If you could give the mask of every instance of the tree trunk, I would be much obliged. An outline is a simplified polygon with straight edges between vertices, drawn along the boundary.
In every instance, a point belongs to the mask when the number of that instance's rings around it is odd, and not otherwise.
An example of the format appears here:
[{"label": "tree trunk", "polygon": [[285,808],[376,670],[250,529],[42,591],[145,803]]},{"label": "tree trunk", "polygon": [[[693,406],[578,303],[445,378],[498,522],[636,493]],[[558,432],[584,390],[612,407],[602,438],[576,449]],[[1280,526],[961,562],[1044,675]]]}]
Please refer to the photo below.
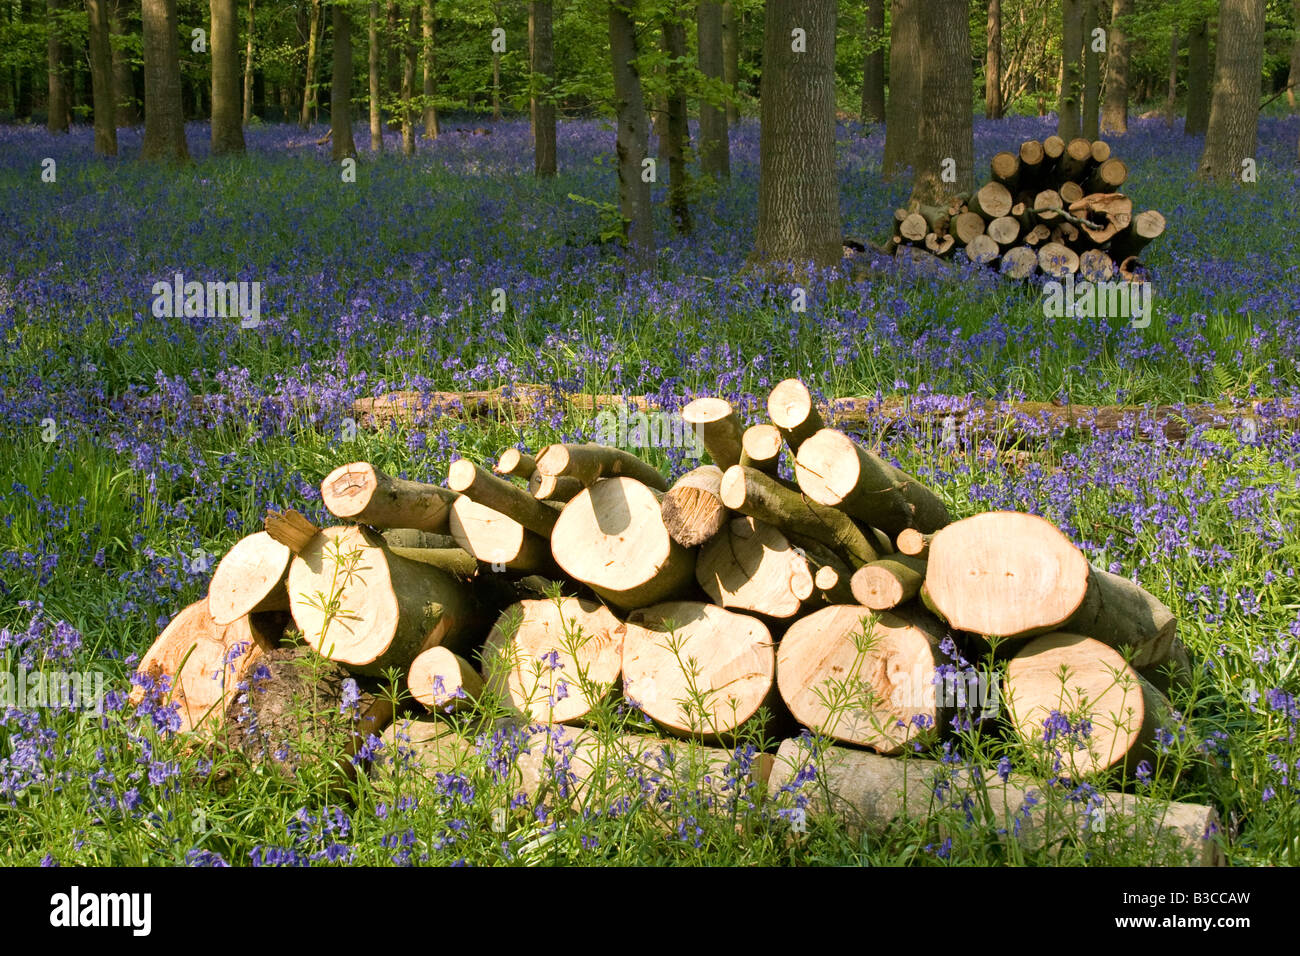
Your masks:
[{"label": "tree trunk", "polygon": [[[729,141],[725,108],[702,100],[700,104],[700,139],[699,152],[702,171],[716,179],[729,177]],[[723,32],[723,17],[722,4],[716,0],[700,0],[698,8],[698,29],[699,69],[707,79],[724,80]]]},{"label": "tree trunk", "polygon": [[423,121],[426,139],[437,139],[439,132],[437,109],[434,100],[437,94],[436,71],[436,24],[434,0],[424,0],[422,16],[422,34],[423,42],[421,55],[422,67],[422,90],[424,98]]},{"label": "tree trunk", "polygon": [[[836,6],[833,0],[773,0],[766,8],[764,34],[764,78],[761,101],[759,211],[753,261],[828,266],[843,258],[835,145],[835,83],[834,70]],[[807,51],[795,52],[792,32],[802,30]]]},{"label": "tree trunk", "polygon": [[1199,170],[1201,176],[1225,181],[1238,179],[1242,174],[1244,160],[1255,158],[1263,52],[1265,0],[1222,0],[1210,118]]},{"label": "tree trunk", "polygon": [[47,127],[50,132],[69,132],[69,119],[70,113],[68,85],[64,62],[64,48],[61,25],[56,18],[62,7],[62,0],[47,0],[48,26],[47,56],[48,78]]},{"label": "tree trunk", "polygon": [[892,178],[910,165],[914,152],[922,88],[921,49],[921,26],[919,20],[919,0],[892,0],[889,54],[889,85],[886,128],[882,173],[887,178]]},{"label": "tree trunk", "polygon": [[654,253],[654,236],[650,180],[643,172],[643,161],[649,157],[649,136],[641,81],[635,62],[638,55],[635,26],[630,6],[611,0],[609,12],[609,29],[617,128],[616,147],[618,160],[619,204],[626,238],[630,241],[632,251],[628,267],[644,269],[652,264]]},{"label": "tree trunk", "polygon": [[[861,113],[862,123],[885,123],[885,55],[884,46],[885,0],[867,0],[867,35],[865,39],[864,70]],[[992,0],[996,4],[1001,0]]]},{"label": "tree trunk", "polygon": [[248,11],[248,31],[245,55],[243,83],[243,98],[242,123],[245,127],[250,123],[253,113],[254,87],[253,50],[255,0],[249,0]]},{"label": "tree trunk", "polygon": [[1100,131],[1102,135],[1123,135],[1127,130],[1129,43],[1124,19],[1130,15],[1132,0],[1113,0],[1111,20],[1107,45],[1107,68],[1105,84],[1105,94]]},{"label": "tree trunk", "polygon": [[1300,101],[1300,0],[1293,0],[1293,10],[1292,21],[1294,30],[1290,55],[1289,86],[1287,93],[1287,98],[1290,109],[1295,112]]},{"label": "tree trunk", "polygon": [[[922,21],[930,27],[922,31],[922,99],[916,150],[912,163],[915,175],[911,200],[918,203],[936,204],[957,194],[971,192],[973,185],[973,123],[969,100],[973,81],[966,0],[918,0]],[[949,181],[947,166],[955,161],[955,181]]]},{"label": "tree trunk", "polygon": [[[120,126],[131,126],[139,123],[139,111],[135,95],[134,76],[132,67],[124,50],[112,44],[112,65],[113,69],[116,111],[116,123]],[[122,17],[122,10],[125,0],[113,0],[109,10],[111,34],[116,37],[122,37],[126,33]]]},{"label": "tree trunk", "polygon": [[720,488],[724,472],[715,465],[703,465],[686,473],[670,488],[661,501],[661,516],[665,526],[673,540],[685,547],[695,547],[705,543],[721,531],[730,516],[722,502]]},{"label": "tree trunk", "polygon": [[986,117],[990,119],[1001,119],[1004,111],[1001,88],[1001,0],[989,0],[987,20],[987,50],[985,83]]},{"label": "tree trunk", "polygon": [[689,205],[689,183],[686,165],[686,148],[689,137],[686,88],[683,72],[687,50],[685,28],[681,8],[673,7],[661,21],[664,51],[669,61],[667,68],[667,116],[665,150],[669,168],[668,204],[675,229],[681,235],[689,235],[693,229]]},{"label": "tree trunk", "polygon": [[557,172],[556,109],[552,97],[554,78],[554,61],[552,23],[553,17],[551,0],[532,0],[529,4],[529,36],[533,94],[530,101],[530,112],[534,142],[534,174],[539,177],[554,177]]},{"label": "tree trunk", "polygon": [[89,25],[89,39],[93,97],[94,123],[94,147],[96,155],[115,156],[117,151],[115,93],[110,46],[110,31],[107,5],[111,0],[86,0]]},{"label": "tree trunk", "polygon": [[142,13],[145,78],[145,129],[141,150],[141,159],[159,159],[188,160],[189,156],[185,138],[179,58],[179,47],[175,0],[143,0]]},{"label": "tree trunk", "polygon": [[1085,5],[1083,34],[1084,58],[1082,110],[1082,136],[1091,141],[1099,138],[1100,52],[1095,49],[1093,34],[1099,23],[1099,13],[1098,4],[1103,0],[1083,0]]},{"label": "tree trunk", "polygon": [[1084,0],[1061,0],[1062,28],[1062,59],[1061,82],[1058,111],[1058,135],[1067,142],[1082,135],[1080,104],[1082,89],[1083,9]]},{"label": "tree trunk", "polygon": [[1176,116],[1177,82],[1180,44],[1180,37],[1176,23],[1171,28],[1168,64],[1168,75],[1165,114],[1166,126],[1172,127]]},{"label": "tree trunk", "polygon": [[[493,51],[493,71],[492,94],[493,120],[501,120],[500,93],[500,69],[501,57],[500,53]],[[499,25],[500,21],[499,4],[493,4],[494,22]]]},{"label": "tree trunk", "polygon": [[714,603],[722,607],[779,620],[789,620],[797,617],[814,591],[813,573],[806,556],[776,527],[748,516],[732,517],[723,529],[700,549],[695,569],[695,578]]},{"label": "tree trunk", "polygon": [[210,0],[211,30],[209,41],[211,64],[211,148],[214,155],[245,151],[241,116],[238,29],[238,12],[235,0]]},{"label": "tree trunk", "polygon": [[368,61],[370,145],[373,152],[383,152],[383,129],[381,105],[381,64],[379,48],[379,5],[370,1],[368,8]]},{"label": "tree trunk", "polygon": [[420,30],[421,12],[420,7],[413,5],[408,17],[404,21],[400,17],[398,22],[399,42],[404,52],[402,64],[401,95],[401,130],[403,155],[412,156],[415,152],[415,117],[416,111],[414,103],[415,80],[419,46],[417,42]]},{"label": "tree trunk", "polygon": [[316,106],[316,64],[322,15],[321,0],[311,0],[308,14],[309,18],[309,32],[306,65],[306,75],[300,120],[300,126],[304,129],[309,127],[313,117],[313,112]]},{"label": "tree trunk", "polygon": [[337,163],[343,159],[357,156],[353,135],[351,109],[353,65],[351,43],[351,22],[348,8],[339,0],[334,0],[332,7],[332,23],[334,48],[330,98],[332,142],[332,159]]},{"label": "tree trunk", "polygon": [[730,0],[725,0],[722,5],[722,30],[723,78],[729,89],[730,96],[726,109],[726,120],[729,129],[734,127],[739,120],[739,40],[734,5]]},{"label": "tree trunk", "polygon": [[1187,112],[1184,130],[1185,135],[1203,135],[1208,127],[1210,107],[1209,82],[1212,71],[1210,55],[1209,22],[1204,17],[1193,23],[1189,31]]}]

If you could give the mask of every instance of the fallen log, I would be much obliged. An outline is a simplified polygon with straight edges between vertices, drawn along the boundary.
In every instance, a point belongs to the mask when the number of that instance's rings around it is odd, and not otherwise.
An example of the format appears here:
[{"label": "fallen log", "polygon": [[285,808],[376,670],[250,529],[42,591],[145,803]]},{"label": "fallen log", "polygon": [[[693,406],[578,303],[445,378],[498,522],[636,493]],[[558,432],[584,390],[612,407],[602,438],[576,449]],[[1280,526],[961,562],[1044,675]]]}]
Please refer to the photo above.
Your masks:
[{"label": "fallen log", "polygon": [[447,533],[451,505],[459,496],[453,491],[434,485],[389,477],[366,462],[354,462],[336,468],[322,481],[321,492],[325,506],[337,517],[376,528],[407,528],[438,533]]},{"label": "fallen log", "polygon": [[767,402],[768,414],[792,452],[796,453],[801,443],[824,426],[823,420],[806,386],[799,379],[787,379],[778,383],[769,394]]},{"label": "fallen log", "polygon": [[639,458],[621,449],[595,444],[552,444],[543,449],[537,456],[536,469],[544,476],[575,478],[588,488],[602,478],[627,477],[660,491],[667,491],[668,483],[659,471]]},{"label": "fallen log", "polygon": [[1008,215],[1013,205],[1013,198],[1011,192],[1001,183],[995,181],[984,184],[971,198],[969,205],[970,211],[979,214],[986,222]]},{"label": "fallen log", "polygon": [[898,554],[875,561],[856,570],[851,581],[851,590],[857,603],[876,611],[884,611],[893,609],[916,596],[925,580],[926,560]]},{"label": "fallen log", "polygon": [[570,500],[582,491],[585,486],[575,478],[564,476],[560,477],[544,475],[534,471],[528,480],[528,492],[541,501],[549,501],[563,504]]},{"label": "fallen log", "polygon": [[441,645],[424,649],[412,662],[407,677],[407,683],[413,698],[430,711],[448,711],[464,709],[477,701],[483,691],[483,680],[468,661]]},{"label": "fallen log", "polygon": [[923,559],[928,557],[929,547],[934,535],[923,533],[914,529],[905,529],[898,534],[896,541],[897,550],[900,554]]},{"label": "fallen log", "polygon": [[623,691],[631,703],[670,733],[716,737],[729,735],[758,714],[760,708],[773,703],[775,667],[774,641],[768,629],[757,619],[693,600],[658,604],[632,613],[628,620],[622,651]]},{"label": "fallen log", "polygon": [[699,584],[714,602],[724,608],[755,613],[774,619],[788,619],[798,614],[803,604],[814,593],[814,584],[807,560],[776,527],[746,516],[733,518],[723,530],[701,549],[695,571]]},{"label": "fallen log", "polygon": [[1111,256],[1118,262],[1138,254],[1152,241],[1164,233],[1166,226],[1166,219],[1159,211],[1147,210],[1133,216],[1127,228],[1120,231],[1113,239],[1110,248]]},{"label": "fallen log", "polygon": [[1043,273],[1055,278],[1062,278],[1078,272],[1079,266],[1079,256],[1071,249],[1059,242],[1053,241],[1043,244],[1038,252],[1039,266]]},{"label": "fallen log", "polygon": [[719,468],[723,470],[739,462],[742,454],[742,437],[744,426],[730,404],[723,399],[707,397],[693,400],[681,412],[682,421],[694,428],[705,449]]},{"label": "fallen log", "polygon": [[684,595],[691,589],[695,568],[695,554],[672,539],[663,521],[659,496],[646,485],[628,476],[600,480],[566,504],[551,536],[551,549],[557,563],[569,576],[585,584],[610,603],[625,609],[641,607]]},{"label": "fallen log", "polygon": [[986,226],[984,218],[977,213],[968,211],[953,217],[950,225],[951,233],[961,245],[966,246],[978,236],[984,234]]},{"label": "fallen log", "polygon": [[548,538],[559,516],[559,509],[539,501],[522,488],[490,473],[466,459],[461,458],[452,462],[449,467],[447,483],[449,488],[484,506],[509,517],[537,535]]},{"label": "fallen log", "polygon": [[1000,250],[996,241],[989,234],[985,233],[973,238],[965,247],[966,254],[969,260],[980,265],[986,265],[997,258]]},{"label": "fallen log", "polygon": [[214,623],[224,627],[251,613],[266,611],[288,611],[289,602],[285,584],[292,553],[289,548],[263,531],[241,538],[221,560],[214,573],[208,589],[208,607]]},{"label": "fallen log", "polygon": [[1000,270],[1001,274],[1011,279],[1024,279],[1034,274],[1038,267],[1038,256],[1035,250],[1028,245],[1019,245],[1006,250],[1003,255]]},{"label": "fallen log", "polygon": [[483,563],[493,565],[495,570],[508,570],[528,573],[548,570],[551,565],[550,548],[547,538],[529,530],[513,518],[466,497],[460,497],[450,508],[449,528],[458,546]]},{"label": "fallen log", "polygon": [[501,475],[528,480],[533,474],[535,470],[535,458],[514,448],[508,448],[502,452],[497,463],[494,467],[494,471]]},{"label": "fallen log", "polygon": [[772,477],[776,477],[779,469],[780,454],[784,443],[780,430],[774,425],[764,423],[752,426],[746,429],[742,436],[742,453],[739,461],[740,465],[753,468]]},{"label": "fallen log", "polygon": [[720,531],[729,517],[726,506],[722,502],[720,489],[723,473],[716,465],[705,465],[694,469],[681,477],[664,496],[661,505],[661,514],[664,525],[672,539],[682,546],[688,548],[696,547],[709,540]]}]

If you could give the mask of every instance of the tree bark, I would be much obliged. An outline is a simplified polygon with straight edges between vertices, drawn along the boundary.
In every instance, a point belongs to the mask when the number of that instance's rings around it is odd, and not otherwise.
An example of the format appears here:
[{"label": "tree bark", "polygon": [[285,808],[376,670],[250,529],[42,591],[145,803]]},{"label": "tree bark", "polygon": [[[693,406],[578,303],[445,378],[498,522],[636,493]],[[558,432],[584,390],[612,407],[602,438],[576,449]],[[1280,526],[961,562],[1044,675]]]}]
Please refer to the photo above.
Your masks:
[{"label": "tree bark", "polygon": [[145,76],[145,129],[141,150],[141,159],[157,159],[188,160],[189,156],[185,138],[179,58],[179,47],[175,0],[143,0],[142,15]]},{"label": "tree bark", "polygon": [[309,11],[309,30],[306,65],[306,75],[300,120],[300,126],[304,129],[308,128],[312,120],[317,101],[316,86],[317,59],[319,40],[319,33],[322,19],[321,0],[311,0]]},{"label": "tree bark", "polygon": [[381,104],[381,62],[379,48],[379,5],[372,0],[368,7],[368,60],[370,148],[375,152],[383,152],[383,128]]},{"label": "tree bark", "polygon": [[1209,27],[1208,19],[1202,18],[1193,23],[1189,31],[1187,112],[1184,129],[1185,135],[1203,135],[1208,129],[1210,106],[1209,81],[1211,74]]},{"label": "tree bark", "polygon": [[[867,35],[865,39],[864,72],[861,113],[862,122],[885,123],[885,55],[884,46],[885,0],[867,0]],[[1001,0],[992,0],[996,4]]]},{"label": "tree bark", "polygon": [[1177,81],[1180,43],[1180,37],[1176,22],[1171,28],[1168,64],[1168,72],[1165,113],[1166,126],[1172,127],[1176,116]]},{"label": "tree bark", "polygon": [[[929,28],[922,30],[922,98],[916,149],[912,163],[915,175],[912,196],[914,203],[936,204],[957,194],[971,192],[973,184],[973,129],[970,93],[973,83],[966,0],[917,0],[922,22]],[[945,181],[945,166],[955,161],[955,182]]]},{"label": "tree bark", "polygon": [[248,30],[244,65],[242,122],[245,127],[250,123],[252,117],[254,92],[253,49],[255,0],[249,0],[248,9]]},{"label": "tree bark", "polygon": [[1082,88],[1083,0],[1061,0],[1062,30],[1062,60],[1061,81],[1058,110],[1058,135],[1067,142],[1082,135],[1080,104]]},{"label": "tree bark", "polygon": [[1001,88],[1001,0],[989,0],[987,20],[987,46],[985,85],[986,117],[990,119],[1001,119],[1004,111]]},{"label": "tree bark", "polygon": [[213,155],[244,151],[240,93],[238,26],[238,11],[235,0],[210,0],[211,32],[209,39],[211,66],[211,147]]},{"label": "tree bark", "polygon": [[425,137],[435,141],[438,137],[439,131],[437,110],[434,100],[437,93],[436,70],[436,20],[433,0],[423,0],[422,17],[422,37],[423,41],[421,54],[422,70],[422,92],[424,97],[423,118]]},{"label": "tree bark", "polygon": [[667,116],[665,150],[669,168],[668,204],[675,229],[681,235],[689,235],[693,229],[689,205],[689,184],[686,163],[686,145],[689,138],[686,87],[683,72],[687,50],[685,28],[681,15],[684,10],[674,7],[661,21],[664,51],[669,61],[667,68]]},{"label": "tree bark", "polygon": [[638,54],[635,25],[628,0],[613,0],[609,10],[609,28],[617,127],[616,148],[618,161],[619,203],[625,234],[631,245],[630,267],[644,269],[652,264],[654,253],[654,237],[651,198],[651,184],[643,173],[643,162],[649,155],[649,134],[640,77],[635,61]]},{"label": "tree bark", "polygon": [[919,0],[892,0],[889,64],[890,80],[882,173],[887,178],[893,177],[910,165],[915,149],[916,123],[920,110],[922,87],[921,52],[921,26],[919,20]]},{"label": "tree bark", "polygon": [[1132,0],[1113,0],[1111,20],[1107,45],[1107,68],[1105,86],[1105,94],[1100,131],[1102,135],[1124,134],[1127,130],[1129,43],[1124,19],[1130,15]]},{"label": "tree bark", "polygon": [[1264,34],[1265,0],[1222,0],[1210,118],[1199,170],[1200,176],[1225,181],[1238,179],[1242,173],[1244,160],[1255,158]]},{"label": "tree bark", "polygon": [[117,155],[116,112],[108,13],[108,0],[86,0],[89,25],[89,38],[94,114],[94,147],[96,155],[113,156]]},{"label": "tree bark", "polygon": [[[116,112],[116,123],[120,126],[133,126],[139,123],[139,111],[135,95],[134,76],[132,67],[127,59],[126,52],[116,44],[112,44],[112,51]],[[116,37],[126,36],[122,15],[122,9],[126,0],[113,0],[109,9],[111,34]]]},{"label": "tree bark", "polygon": [[[729,177],[729,146],[726,109],[703,100],[700,105],[700,144],[699,148],[701,167],[706,174],[716,179]],[[706,78],[724,81],[723,30],[723,17],[722,4],[716,0],[700,0],[698,8],[698,30],[699,68]]]},{"label": "tree bark", "polygon": [[404,54],[402,64],[401,93],[401,131],[403,156],[412,156],[415,152],[415,111],[414,100],[415,80],[419,46],[417,42],[420,29],[421,12],[419,6],[413,6],[404,22],[399,14],[398,27],[400,41]]},{"label": "tree bark", "polygon": [[[766,8],[764,35],[764,75],[761,103],[759,207],[756,239],[752,262],[779,262],[826,267],[842,259],[842,242],[835,146],[835,50],[836,4],[831,0],[772,0]],[[804,31],[806,52],[795,52],[791,34],[797,29]]]},{"label": "tree bark", "polygon": [[1293,0],[1293,10],[1292,21],[1294,30],[1290,54],[1289,87],[1287,93],[1287,98],[1290,109],[1294,112],[1300,103],[1300,0]]},{"label": "tree bark", "polygon": [[351,109],[353,67],[351,43],[351,22],[348,8],[339,0],[332,2],[332,24],[334,45],[330,99],[332,140],[332,158],[336,163],[345,158],[356,158],[356,149],[353,136]]},{"label": "tree bark", "polygon": [[1094,47],[1093,32],[1098,26],[1099,20],[1098,4],[1103,0],[1083,0],[1085,6],[1083,30],[1084,58],[1082,112],[1082,136],[1091,141],[1099,138],[1100,54]]},{"label": "tree bark", "polygon": [[533,94],[530,100],[530,112],[534,142],[534,170],[537,177],[551,177],[557,174],[556,110],[552,95],[555,74],[553,46],[553,10],[551,0],[532,0],[529,4],[529,36]]},{"label": "tree bark", "polygon": [[728,128],[733,128],[739,120],[739,45],[738,28],[735,17],[734,4],[729,0],[722,3],[722,28],[723,78],[729,89],[730,96],[726,109],[726,117]]},{"label": "tree bark", "polygon": [[50,132],[69,132],[69,93],[64,61],[64,45],[62,41],[62,29],[57,18],[62,6],[61,0],[47,0],[47,19],[48,29],[47,54],[48,80],[47,127]]}]

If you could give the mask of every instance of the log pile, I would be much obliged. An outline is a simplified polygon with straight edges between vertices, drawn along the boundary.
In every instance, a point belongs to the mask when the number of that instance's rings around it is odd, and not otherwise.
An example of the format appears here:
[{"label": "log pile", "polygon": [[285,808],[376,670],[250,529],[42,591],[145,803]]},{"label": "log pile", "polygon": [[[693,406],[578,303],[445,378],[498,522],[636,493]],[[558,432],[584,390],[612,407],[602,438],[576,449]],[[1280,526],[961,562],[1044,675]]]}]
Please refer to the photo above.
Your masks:
[{"label": "log pile", "polygon": [[[757,717],[766,740],[802,727],[845,744],[895,756],[947,733],[976,710],[1030,745],[1056,749],[1061,775],[1080,780],[1145,759],[1168,707],[1163,691],[1183,675],[1187,661],[1169,609],[1132,581],[1097,569],[1051,522],[1030,514],[991,512],[954,521],[943,498],[885,457],[824,423],[805,386],[791,379],[772,390],[768,422],[746,424],[722,399],[697,400],[686,414],[713,460],[673,481],[626,450],[592,444],[553,444],[530,454],[507,448],[492,471],[462,458],[451,463],[446,486],[396,478],[365,462],[342,464],[321,482],[322,500],[339,523],[320,528],[294,511],[268,513],[264,528],[237,542],[214,573],[208,599],[181,612],[146,655],[140,669],[168,679],[187,730],[217,732],[248,704],[250,671],[276,654],[290,616],[308,650],[374,693],[382,676],[399,675],[419,712],[436,716],[488,697],[522,721],[580,725],[593,709],[620,696],[669,736],[724,746]],[[967,661],[989,661],[981,675]]]},{"label": "log pile", "polygon": [[1071,275],[1092,282],[1108,280],[1139,281],[1143,270],[1138,257],[1147,244],[1162,235],[1167,224],[1159,210],[1135,210],[1132,200],[1119,191],[1128,177],[1128,165],[1113,155],[1107,142],[1076,138],[1067,143],[1055,135],[1042,140],[1026,140],[1017,150],[998,152],[990,162],[990,179],[973,194],[958,194],[942,205],[915,204],[915,208],[897,208],[889,250],[912,258],[930,256],[946,258],[961,250],[970,261],[998,269],[1004,276],[1022,281],[1038,273],[1060,281]]}]

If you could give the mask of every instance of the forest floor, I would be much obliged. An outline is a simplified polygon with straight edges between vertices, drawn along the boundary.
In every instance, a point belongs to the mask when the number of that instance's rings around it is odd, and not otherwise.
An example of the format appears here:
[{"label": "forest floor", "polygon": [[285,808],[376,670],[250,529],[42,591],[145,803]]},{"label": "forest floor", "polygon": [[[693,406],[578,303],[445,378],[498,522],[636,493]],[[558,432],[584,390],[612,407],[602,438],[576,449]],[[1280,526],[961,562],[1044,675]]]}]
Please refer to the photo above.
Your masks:
[{"label": "forest floor", "polygon": [[[109,693],[102,716],[0,700],[0,862],[34,864],[575,862],[593,864],[1168,862],[1148,844],[1119,833],[1076,833],[1054,849],[1010,856],[996,833],[939,800],[929,820],[854,840],[832,819],[810,818],[803,834],[789,826],[797,790],[772,808],[744,793],[704,810],[689,779],[645,781],[618,806],[523,805],[509,775],[509,739],[488,731],[482,711],[454,718],[482,747],[452,773],[380,788],[361,776],[339,794],[325,758],[292,775],[250,770],[241,756],[187,750],[158,711],[124,704],[131,667],[174,613],[204,595],[216,560],[272,507],[294,507],[324,522],[318,483],[338,463],[367,459],[388,473],[441,483],[454,456],[491,463],[503,448],[590,438],[592,414],[544,411],[510,420],[450,418],[356,428],[354,400],[395,390],[463,390],[542,382],[558,392],[653,396],[671,408],[695,395],[722,395],[758,421],[769,386],[798,375],[820,396],[912,397],[918,408],[969,399],[1235,405],[1252,411],[1251,428],[1200,426],[1179,442],[1139,427],[1095,435],[942,433],[933,422],[857,431],[942,495],[955,515],[1009,508],[1048,516],[1097,564],[1134,577],[1173,609],[1197,671],[1195,685],[1176,693],[1154,765],[1084,784],[1216,806],[1231,863],[1300,863],[1300,672],[1300,436],[1272,414],[1277,401],[1300,397],[1300,177],[1293,161],[1299,118],[1262,120],[1257,185],[1210,188],[1193,178],[1201,140],[1140,120],[1112,148],[1132,169],[1125,193],[1169,218],[1169,231],[1142,256],[1154,275],[1154,317],[1143,329],[1119,319],[1044,319],[1042,293],[969,268],[949,282],[901,275],[855,279],[836,269],[805,280],[807,311],[790,309],[793,281],[742,272],[757,208],[757,124],[733,131],[731,182],[697,185],[694,236],[674,237],[661,207],[656,271],[629,281],[608,234],[614,207],[613,128],[593,120],[560,125],[558,179],[534,180],[527,121],[453,123],[412,157],[362,149],[353,183],[314,141],[324,130],[253,126],[243,158],[208,158],[206,125],[188,127],[194,163],[181,169],[138,164],[139,132],[121,131],[122,159],[94,160],[88,128],[55,138],[36,128],[0,128],[0,573],[0,661],[11,674],[42,669],[101,674]],[[839,147],[844,234],[879,240],[907,186],[879,180],[883,132],[841,125]],[[1063,783],[1029,750],[994,730],[932,739],[928,748],[951,761],[1041,771],[1045,807],[1092,792]],[[160,316],[155,285],[183,280],[260,282],[258,318]],[[976,170],[995,152],[1054,131],[1044,118],[976,122]],[[680,448],[648,448],[643,455],[676,475],[686,467]],[[645,727],[629,707],[610,705],[601,728]],[[737,767],[767,743],[742,739]],[[507,831],[490,825],[496,807],[510,807]],[[44,159],[54,159],[55,182],[41,181]]]}]

